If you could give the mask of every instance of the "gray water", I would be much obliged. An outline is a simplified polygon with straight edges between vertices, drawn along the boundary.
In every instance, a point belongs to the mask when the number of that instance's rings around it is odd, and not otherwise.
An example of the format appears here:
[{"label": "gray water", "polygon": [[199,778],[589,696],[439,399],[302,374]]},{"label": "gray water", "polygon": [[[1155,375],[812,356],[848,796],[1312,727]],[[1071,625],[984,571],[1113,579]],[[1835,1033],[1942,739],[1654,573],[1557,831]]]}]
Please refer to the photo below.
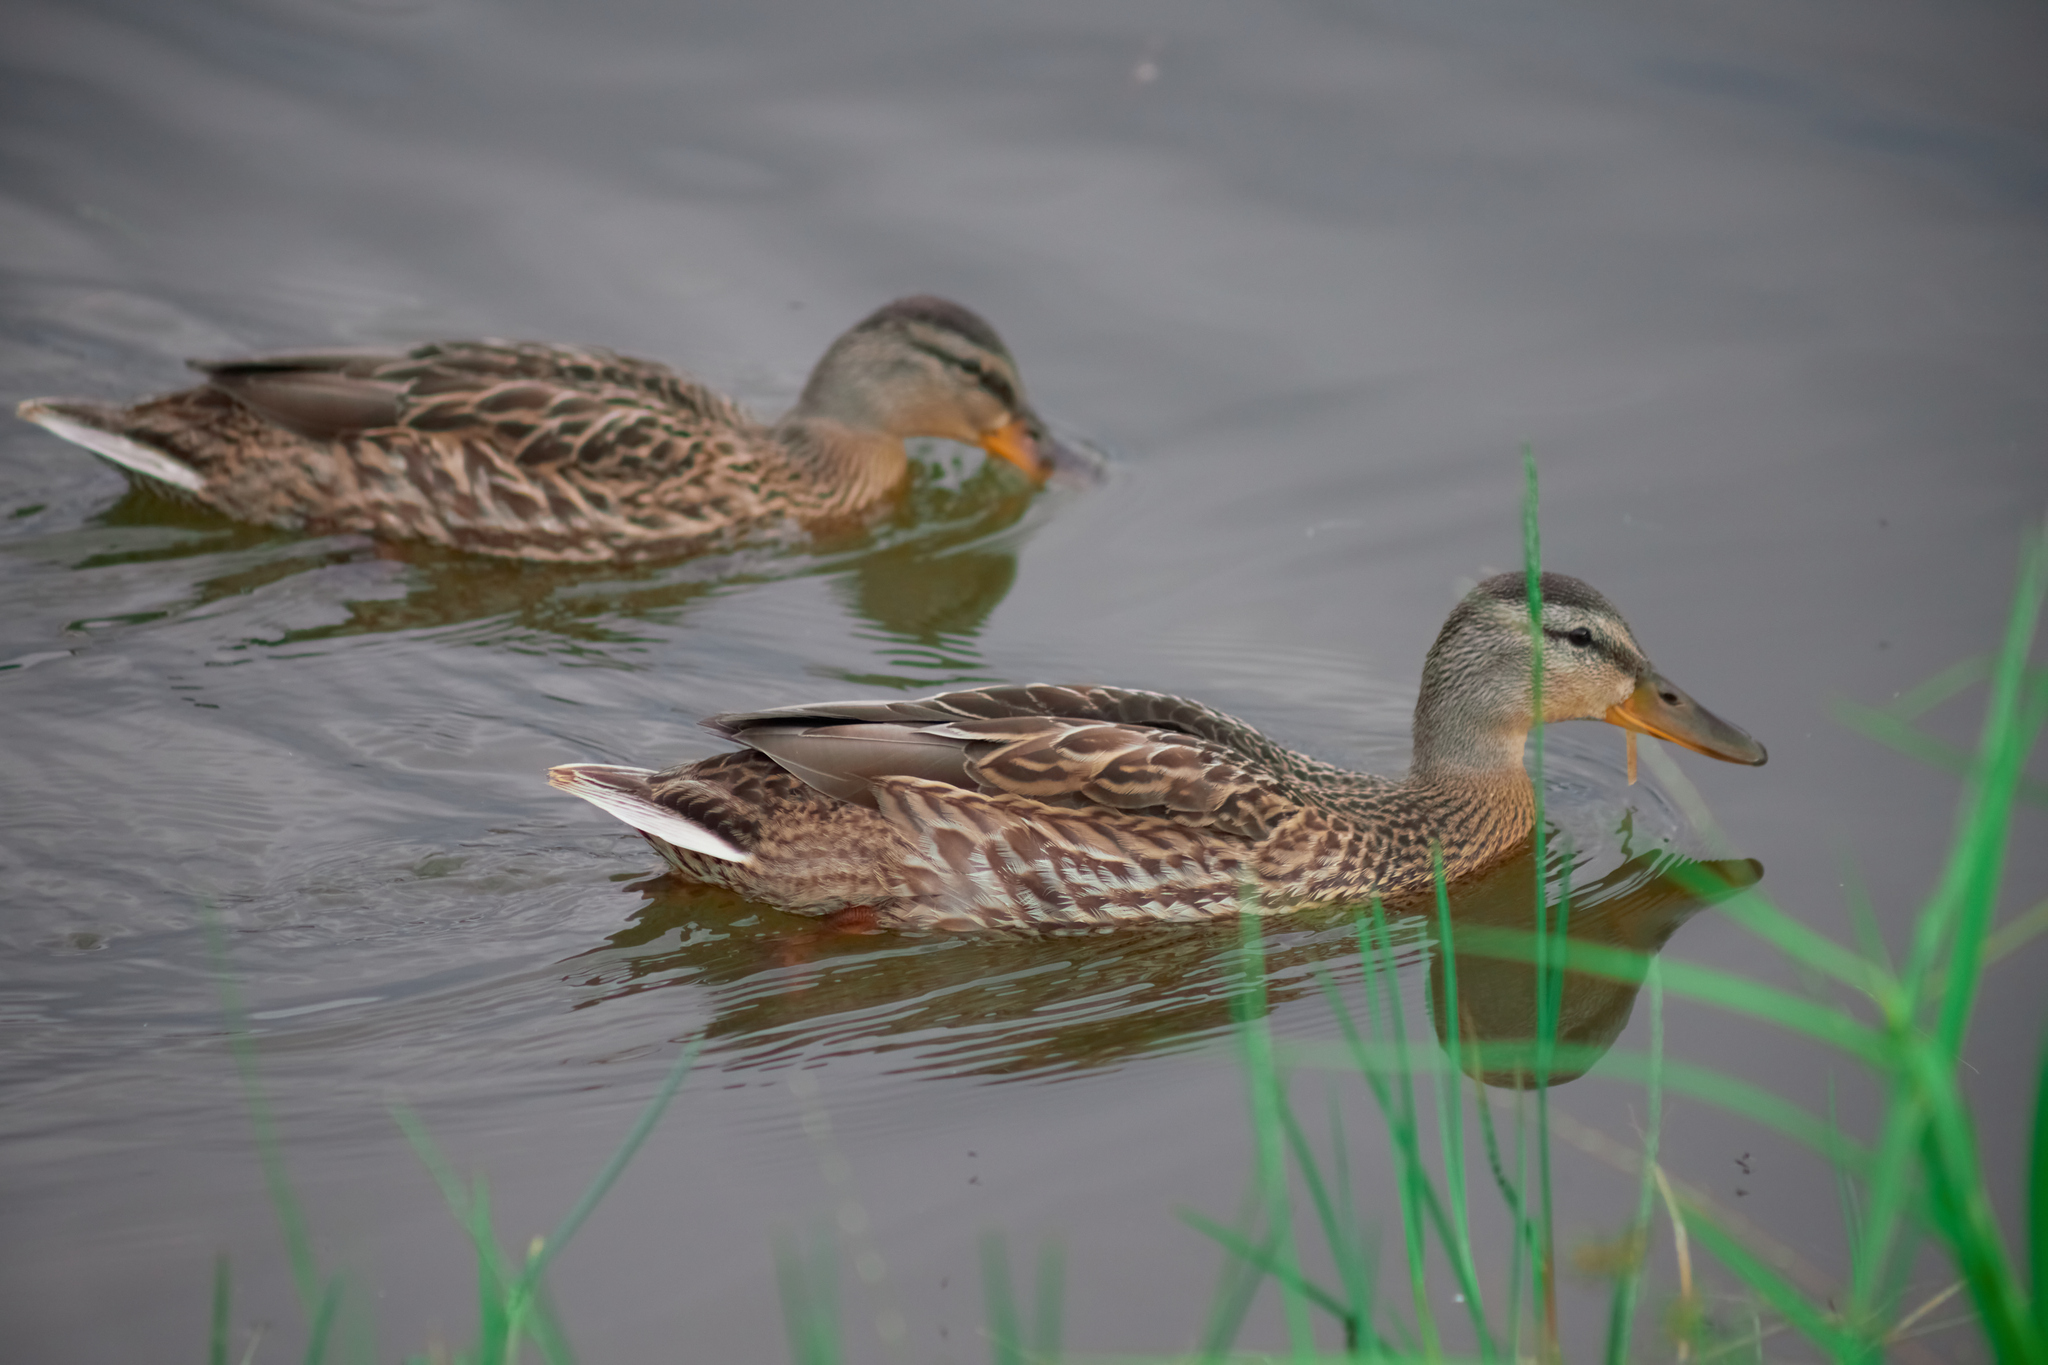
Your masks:
[{"label": "gray water", "polygon": [[[890,296],[928,290],[966,301],[1002,329],[1042,412],[1113,457],[1105,485],[1031,500],[969,452],[933,445],[912,507],[866,542],[738,561],[567,572],[237,527],[126,491],[107,467],[21,423],[1,428],[0,1175],[9,1232],[0,1324],[12,1360],[198,1358],[216,1253],[233,1258],[237,1333],[268,1323],[257,1360],[296,1359],[304,1336],[228,1043],[220,981],[238,991],[317,1249],[383,1357],[469,1339],[473,1275],[461,1234],[388,1114],[412,1105],[461,1169],[485,1173],[513,1249],[565,1213],[689,1039],[707,1050],[661,1129],[553,1272],[557,1304],[584,1359],[785,1359],[770,1250],[778,1230],[839,1226],[847,1353],[854,1359],[982,1360],[978,1237],[1065,1244],[1069,1343],[1081,1351],[1174,1351],[1197,1339],[1218,1259],[1175,1208],[1230,1218],[1251,1163],[1228,1010],[1232,931],[1056,941],[813,940],[793,918],[665,881],[638,837],[542,780],[560,761],[670,762],[717,751],[700,714],[981,681],[1093,680],[1198,695],[1326,758],[1397,771],[1422,652],[1466,584],[1520,560],[1521,445],[1540,462],[1545,561],[1606,591],[1671,678],[1771,748],[1760,771],[1677,756],[1682,779],[1626,786],[1618,732],[1561,726],[1548,737],[1553,815],[1590,879],[1647,848],[1755,859],[1770,898],[1842,940],[1865,891],[1893,941],[1938,872],[1958,785],[1842,727],[1831,700],[1881,702],[1999,638],[2021,533],[2048,505],[2048,15],[2031,2],[1575,3],[682,5],[75,1],[13,5],[0,73],[0,397],[122,397],[181,384],[183,357],[487,335],[586,341],[674,362],[773,411],[836,332]],[[1814,1158],[1717,1109],[1674,1100],[1664,1161],[1829,1279],[1844,1267],[1833,1181]],[[1968,1054],[1987,1163],[2005,1210],[2017,1199],[2042,1015],[2037,944],[1992,971]],[[1851,1063],[1700,1004],[1671,1001],[1669,1049],[1867,1127],[1872,1108]],[[1271,924],[1273,1027],[1295,1040],[1336,1036],[1312,968],[1361,984],[1344,923]],[[1567,1145],[1557,1183],[1566,1244],[1620,1229],[1633,1182]],[[1709,910],[1675,931],[1668,954],[1804,988],[1770,950]],[[1641,1092],[1591,1075],[1555,1097],[1576,1121],[1631,1142]],[[1383,1145],[1351,1092],[1362,1215],[1395,1230]],[[2048,889],[2043,813],[2021,811],[2006,913]],[[1598,1341],[1604,1289],[1566,1295],[1572,1341]],[[1423,1030],[1425,938],[1395,973]],[[1965,742],[1977,716],[1971,692],[1929,722]],[[1268,1299],[1243,1340],[1284,1340]],[[1928,1349],[1969,1359],[1967,1330]]]}]

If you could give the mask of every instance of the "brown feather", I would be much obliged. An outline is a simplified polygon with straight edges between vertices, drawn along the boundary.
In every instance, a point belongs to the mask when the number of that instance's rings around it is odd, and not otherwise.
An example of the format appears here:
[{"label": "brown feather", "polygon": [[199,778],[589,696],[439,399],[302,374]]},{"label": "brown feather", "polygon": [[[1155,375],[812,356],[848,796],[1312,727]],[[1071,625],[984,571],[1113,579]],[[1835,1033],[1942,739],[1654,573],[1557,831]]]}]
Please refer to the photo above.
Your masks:
[{"label": "brown feather", "polygon": [[955,303],[915,297],[882,308],[839,338],[814,370],[798,408],[773,427],[757,421],[739,405],[666,366],[601,350],[494,341],[436,342],[405,353],[335,352],[195,362],[206,384],[120,409],[33,399],[19,410],[149,481],[243,521],[312,532],[360,532],[536,560],[587,561],[679,555],[789,539],[814,527],[879,516],[907,483],[906,435],[976,440],[1006,424],[1041,431],[994,329]]}]

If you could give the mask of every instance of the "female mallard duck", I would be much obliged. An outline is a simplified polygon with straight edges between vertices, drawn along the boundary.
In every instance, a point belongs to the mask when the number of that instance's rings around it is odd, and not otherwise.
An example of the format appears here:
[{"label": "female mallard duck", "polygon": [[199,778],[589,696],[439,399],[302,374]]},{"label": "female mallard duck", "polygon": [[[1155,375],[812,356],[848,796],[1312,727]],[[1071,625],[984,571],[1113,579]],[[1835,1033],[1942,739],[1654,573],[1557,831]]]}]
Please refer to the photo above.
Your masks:
[{"label": "female mallard duck", "polygon": [[[1454,609],[1427,656],[1415,717],[1413,767],[1403,780],[1353,773],[1281,748],[1234,718],[1175,696],[1094,686],[990,687],[915,700],[821,704],[716,716],[703,724],[746,748],[663,772],[588,763],[553,768],[549,780],[635,826],[682,875],[805,914],[845,913],[841,923],[918,930],[1209,920],[1249,906],[1268,913],[1416,891],[1431,884],[1433,847],[1452,880],[1481,869],[1521,843],[1533,827],[1534,801],[1522,754],[1532,721],[1532,644],[1524,575],[1507,573],[1485,580]],[[1706,711],[1655,671],[1617,611],[1587,584],[1561,574],[1542,575],[1542,720],[1603,719],[1732,762],[1763,764],[1763,746]]]},{"label": "female mallard duck", "polygon": [[759,424],[733,402],[665,366],[601,351],[493,341],[432,343],[402,354],[332,353],[193,363],[207,383],[125,408],[65,400],[28,400],[18,414],[112,461],[135,481],[245,521],[316,533],[353,532],[430,542],[479,553],[546,561],[594,561],[721,550],[761,534],[858,519],[883,507],[907,482],[906,436],[944,437],[978,445],[1041,483],[1059,453],[1026,401],[1015,364],[996,332],[972,311],[944,299],[919,295],[885,305],[836,340],[817,363],[795,407],[772,427]]}]

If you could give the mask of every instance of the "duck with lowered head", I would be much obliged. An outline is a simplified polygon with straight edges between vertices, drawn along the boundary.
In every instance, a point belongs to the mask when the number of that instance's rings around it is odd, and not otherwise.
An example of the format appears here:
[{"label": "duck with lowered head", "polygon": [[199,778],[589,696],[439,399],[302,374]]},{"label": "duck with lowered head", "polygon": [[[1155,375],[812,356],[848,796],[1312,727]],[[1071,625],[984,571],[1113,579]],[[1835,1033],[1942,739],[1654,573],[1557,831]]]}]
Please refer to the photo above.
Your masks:
[{"label": "duck with lowered head", "polygon": [[702,723],[743,748],[666,771],[577,763],[551,769],[550,781],[635,826],[682,876],[851,928],[939,930],[1205,921],[1247,909],[1270,913],[1418,892],[1432,883],[1435,849],[1452,881],[1488,867],[1528,838],[1536,807],[1522,752],[1533,723],[1596,718],[1731,762],[1762,765],[1764,747],[1695,703],[1656,671],[1615,607],[1583,581],[1553,572],[1541,575],[1542,715],[1534,709],[1532,629],[1522,573],[1485,579],[1454,608],[1427,656],[1414,719],[1412,768],[1400,780],[1348,771],[1278,746],[1245,724],[1199,703],[1159,693],[1087,685],[986,687],[913,700],[814,704],[715,716]]},{"label": "duck with lowered head", "polygon": [[883,306],[835,340],[815,366],[794,408],[772,426],[757,422],[736,403],[668,367],[599,350],[496,341],[434,342],[403,353],[337,352],[189,363],[207,376],[203,385],[125,407],[51,398],[22,402],[17,413],[111,461],[136,483],[247,522],[314,533],[357,532],[499,556],[567,563],[662,557],[725,549],[763,535],[858,521],[887,507],[908,483],[907,437],[940,437],[977,445],[1041,484],[1057,463],[1078,459],[1053,441],[1026,400],[1016,365],[993,327],[965,307],[934,296],[912,296]]}]

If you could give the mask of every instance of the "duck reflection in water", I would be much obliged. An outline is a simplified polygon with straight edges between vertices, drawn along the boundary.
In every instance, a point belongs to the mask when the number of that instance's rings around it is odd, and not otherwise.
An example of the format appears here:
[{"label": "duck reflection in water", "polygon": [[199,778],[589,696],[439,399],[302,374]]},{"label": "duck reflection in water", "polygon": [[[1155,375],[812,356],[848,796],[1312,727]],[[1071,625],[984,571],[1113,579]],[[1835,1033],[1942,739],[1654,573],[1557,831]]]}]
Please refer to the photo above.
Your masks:
[{"label": "duck reflection in water", "polygon": [[[1243,982],[1237,925],[1158,926],[1089,935],[846,936],[712,888],[659,877],[630,883],[626,889],[647,899],[630,926],[574,960],[570,979],[590,991],[579,1009],[653,989],[685,987],[705,998],[716,1065],[742,1070],[849,1053],[903,1053],[902,1071],[1020,1078],[1101,1069],[1228,1031]],[[1535,975],[1528,961],[1502,956],[1501,940],[1534,931],[1534,856],[1527,849],[1450,891],[1464,1044],[1480,1039],[1490,1060],[1533,1035]],[[1413,973],[1427,956],[1431,1014],[1443,1036],[1444,971],[1433,899],[1387,906],[1391,951],[1362,940],[1372,922],[1354,907],[1263,920],[1269,1009],[1321,992],[1326,978],[1351,997],[1367,972]],[[1753,860],[1698,862],[1660,851],[1633,857],[1596,880],[1572,888],[1567,930],[1572,943],[1631,949],[1645,965],[1692,914],[1757,882],[1762,870]],[[1553,1085],[1585,1073],[1618,1036],[1630,1015],[1641,971],[1614,976],[1566,970]],[[1529,1066],[1517,1057],[1474,1075],[1492,1085],[1529,1084]],[[1548,883],[1554,898],[1567,865],[1554,857]]]},{"label": "duck reflection in water", "polygon": [[[886,672],[844,674],[845,681],[899,687],[974,676],[981,666],[973,638],[1015,581],[1017,550],[1064,496],[1089,484],[1055,477],[1050,498],[991,462],[952,470],[925,459],[914,468],[911,490],[880,525],[813,542],[800,554],[763,550],[662,564],[584,565],[524,563],[465,554],[418,543],[296,539],[134,490],[96,520],[116,532],[168,531],[170,538],[89,555],[76,568],[234,556],[235,569],[196,582],[188,608],[242,596],[299,575],[335,574],[337,620],[282,631],[260,643],[284,647],[349,636],[475,626],[465,643],[518,642],[522,647],[569,648],[582,655],[645,642],[647,625],[673,626],[700,601],[742,585],[803,576],[831,576],[838,597],[856,618],[876,626]],[[364,593],[361,573],[379,567],[382,592]]]},{"label": "duck reflection in water", "polygon": [[[1490,1086],[1530,1089],[1537,1084],[1539,1059],[1549,1054],[1541,1073],[1554,1086],[1583,1076],[1611,1047],[1626,1026],[1649,964],[1680,926],[1698,911],[1757,884],[1762,864],[1745,858],[1698,862],[1656,854],[1637,857],[1596,881],[1559,896],[1553,887],[1547,912],[1553,936],[1562,918],[1565,944],[1550,943],[1551,962],[1562,962],[1562,972],[1538,971],[1533,955],[1537,930],[1531,858],[1518,859],[1460,888],[1453,902],[1452,951],[1433,953],[1429,971],[1429,1012],[1439,1043],[1451,1051],[1449,978],[1455,973],[1458,1035],[1454,1058],[1466,1073]],[[1559,993],[1552,1043],[1539,1051],[1539,985],[1548,976]]]}]

